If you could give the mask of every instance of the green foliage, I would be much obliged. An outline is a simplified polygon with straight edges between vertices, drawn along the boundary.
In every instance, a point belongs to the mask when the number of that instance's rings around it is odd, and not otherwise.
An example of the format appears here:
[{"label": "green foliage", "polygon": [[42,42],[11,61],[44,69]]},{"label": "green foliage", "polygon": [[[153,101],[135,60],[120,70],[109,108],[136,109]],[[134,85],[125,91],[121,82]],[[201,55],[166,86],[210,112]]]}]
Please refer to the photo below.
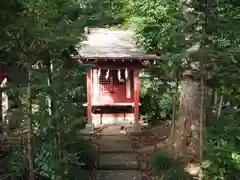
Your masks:
[{"label": "green foliage", "polygon": [[[95,168],[95,152],[90,144],[78,138],[79,137],[77,124],[83,124],[82,120],[83,112],[82,105],[84,101],[84,72],[86,72],[86,68],[71,59],[71,55],[77,53],[81,40],[83,40],[83,32],[84,26],[91,22],[97,12],[90,11],[90,6],[86,6],[86,2],[72,0],[44,1],[46,0],[37,1],[29,0],[25,1],[11,0],[11,1],[0,1],[0,19],[2,20],[0,34],[1,34],[0,61],[8,66],[9,69],[16,69],[9,72],[9,79],[8,90],[11,99],[17,105],[17,109],[21,112],[22,116],[17,118],[21,127],[17,127],[26,131],[26,123],[32,122],[33,130],[33,135],[32,149],[34,165],[36,175],[40,180],[78,179],[84,175],[82,169],[86,167],[91,168]],[[22,146],[19,151],[10,155],[9,163],[3,165],[4,173],[8,179],[28,179],[29,171],[27,155],[23,150],[26,145],[25,136],[21,142]],[[27,93],[27,83],[31,84],[31,96],[29,98]],[[51,61],[53,65],[53,71],[50,71],[48,65]],[[23,81],[19,82],[19,75],[23,75]],[[31,79],[29,82],[27,78],[31,70]],[[8,140],[12,138],[10,131],[8,135]],[[32,110],[29,110],[29,102],[31,102]],[[49,107],[49,100],[51,100],[51,106]],[[23,68],[24,72],[19,73]]]},{"label": "green foliage", "polygon": [[240,141],[239,134],[239,130],[240,126],[239,121],[239,110],[229,109],[223,111],[223,115],[218,121],[213,124],[215,125],[209,128],[205,134],[206,141],[205,142],[205,160],[202,165],[205,171],[205,177],[212,177],[212,179],[221,179],[223,178],[227,180],[236,179],[240,176],[239,172],[240,166],[240,156],[239,145]]},{"label": "green foliage", "polygon": [[84,176],[84,174],[79,174],[79,172],[83,172],[82,170],[86,168],[90,169],[95,168],[96,157],[96,153],[91,144],[91,142],[88,142],[80,138],[71,143],[69,142],[70,138],[66,139],[62,139],[63,143],[60,153],[61,159],[59,160],[56,153],[57,151],[49,142],[42,145],[38,148],[39,151],[36,156],[35,163],[37,168],[37,172],[43,177],[50,180],[55,179],[57,180],[62,178],[71,180],[80,178],[78,176]]},{"label": "green foliage", "polygon": [[[218,1],[188,1],[180,6],[181,1],[172,0],[170,1],[165,0],[161,1],[149,0],[130,0],[125,2],[126,4],[124,8],[126,19],[135,32],[137,41],[144,51],[158,54],[160,57],[151,68],[151,75],[156,78],[165,82],[169,81],[182,80],[182,74],[191,68],[188,66],[193,62],[203,62],[205,70],[201,72],[206,79],[214,77],[216,83],[220,85],[212,88],[217,88],[224,96],[224,101],[229,103],[229,109],[238,108],[239,100],[239,43],[240,37],[239,30],[240,26],[239,5],[236,1],[216,0]],[[208,166],[204,169],[208,179],[237,179],[239,168],[238,158],[239,152],[238,142],[239,130],[239,114],[233,111],[228,110],[222,111],[220,120],[215,123],[213,127],[207,127],[207,130],[204,134],[205,158],[209,161]],[[148,102],[146,107],[154,106],[152,114],[151,108],[146,108],[151,115],[160,112],[158,105],[163,94],[161,90],[165,88],[164,86],[157,86],[152,82],[151,88],[155,91],[149,91],[149,97],[144,102]],[[199,80],[199,72],[195,72],[190,75],[195,80]],[[162,91],[170,95],[169,91],[173,91],[173,87]],[[194,48],[196,44],[201,44],[200,48]],[[162,107],[169,103],[161,103]],[[167,97],[162,98],[167,101]],[[206,91],[213,91],[212,89]],[[159,163],[165,162],[165,160]]]},{"label": "green foliage", "polygon": [[[142,79],[141,82],[141,86],[140,91],[141,91],[140,95],[140,99],[142,104],[140,108],[142,118],[150,123],[156,123],[160,120],[165,120],[170,119],[172,118],[173,102],[172,96],[173,93],[170,91],[171,85],[160,81],[158,80],[146,79]],[[178,102],[176,102],[176,106],[178,110]]]},{"label": "green foliage", "polygon": [[[26,87],[18,88],[14,87],[14,84],[10,85],[11,89],[12,99],[20,101],[21,110],[27,119],[31,118],[33,122],[34,132],[34,139],[33,143],[34,151],[34,162],[36,174],[42,180],[52,180],[67,179],[72,180],[84,175],[82,170],[86,168],[91,169],[95,168],[96,157],[96,153],[90,142],[85,141],[80,137],[78,125],[82,123],[81,118],[83,115],[81,108],[83,102],[83,74],[86,68],[74,63],[70,66],[66,67],[63,61],[55,60],[54,65],[54,70],[52,76],[52,84],[48,85],[48,79],[49,73],[47,70],[46,66],[39,66],[39,68],[32,71],[32,82],[31,80],[32,90],[35,92],[32,100],[33,112],[28,111],[26,101]],[[6,168],[4,172],[5,177],[9,174],[12,179],[26,179],[28,176],[28,166],[26,154],[24,154],[22,150],[19,150],[9,156],[11,163],[2,165]],[[49,97],[53,102],[53,107],[51,114],[49,114]],[[21,123],[24,129],[26,122],[23,117],[22,117]],[[22,163],[26,161],[26,165]]]},{"label": "green foliage", "polygon": [[[37,71],[35,77],[38,80],[36,85],[34,80],[32,84],[41,89],[33,101],[39,105],[40,110],[33,114],[33,119],[37,128],[36,134],[38,135],[36,140],[39,144],[37,154],[36,165],[38,168],[41,175],[47,178],[56,180],[61,178],[70,179],[73,175],[73,169],[75,173],[83,167],[94,168],[95,162],[94,150],[88,143],[78,138],[79,134],[76,132],[78,131],[77,124],[81,123],[80,119],[83,114],[80,107],[83,103],[83,83],[83,74],[84,68],[75,64],[66,68],[65,64],[60,61],[55,61],[53,66],[54,70],[52,76],[52,84],[49,86],[46,79],[48,72],[43,77],[45,67],[43,67],[43,71],[39,75]],[[52,114],[50,116],[48,112],[46,97],[50,97],[53,102]],[[77,96],[82,97],[82,99],[76,99]],[[46,159],[48,159],[48,163],[46,163]]]},{"label": "green foliage", "polygon": [[157,152],[151,157],[151,161],[150,164],[153,171],[161,180],[182,180],[186,179],[186,175],[183,168],[178,161],[173,159],[171,155],[163,152]]},{"label": "green foliage", "polygon": [[75,142],[67,144],[65,148],[69,151],[68,152],[74,153],[75,152],[79,152],[80,156],[79,160],[78,161],[85,167],[83,168],[91,169],[96,167],[96,163],[97,155],[95,150],[92,145],[92,142],[90,141],[84,140],[80,138]]},{"label": "green foliage", "polygon": [[[26,107],[27,102],[24,94],[26,83],[13,83],[10,87],[13,91],[12,99],[20,99],[24,116],[23,121],[27,118],[33,120],[34,130],[34,145],[35,164],[38,168],[37,172],[46,178],[55,179],[74,179],[75,172],[85,164],[89,167],[94,167],[94,158],[91,159],[90,164],[86,164],[84,159],[80,158],[82,154],[89,158],[94,151],[80,148],[86,141],[77,141],[76,119],[80,118],[82,114],[80,107],[83,101],[83,73],[86,69],[78,66],[71,61],[70,55],[77,52],[79,42],[83,39],[83,26],[102,26],[112,24],[118,24],[124,17],[126,22],[134,31],[137,42],[144,51],[157,54],[161,56],[151,68],[151,77],[142,89],[141,96],[142,103],[141,112],[148,120],[166,119],[171,117],[172,111],[172,95],[176,88],[168,84],[182,79],[182,73],[189,68],[191,62],[204,62],[205,71],[201,72],[207,78],[216,77],[222,91],[231,109],[239,104],[239,55],[240,27],[239,4],[235,1],[217,0],[206,5],[200,4],[204,1],[193,1],[184,8],[192,8],[192,12],[188,13],[179,7],[179,1],[173,0],[164,0],[160,1],[152,0],[77,1],[73,0],[43,1],[28,0],[24,1],[14,0],[1,0],[0,5],[0,42],[0,61],[12,66],[19,65],[16,67],[33,71],[32,84],[34,112],[30,112]],[[221,117],[214,127],[208,128],[206,132],[205,157],[208,163],[204,163],[205,173],[210,179],[233,179],[239,176],[239,134],[239,113],[234,111],[227,111],[227,115],[223,111]],[[158,175],[166,179],[177,178],[178,170],[177,165],[165,155],[160,154],[153,157],[152,168],[162,173]],[[21,152],[15,154],[17,158],[10,163],[6,172],[11,172],[15,179],[27,178],[26,155]],[[50,59],[54,63],[54,73],[49,73],[45,65]],[[53,99],[54,108],[50,116],[47,100]],[[41,66],[39,70],[33,70],[30,66],[37,63]],[[46,84],[50,74],[53,80],[51,85]],[[199,42],[202,46],[197,50],[193,48]],[[17,91],[19,84],[23,86],[22,91]],[[198,76],[193,75],[194,80],[198,80]],[[18,77],[15,73],[9,77]],[[69,146],[64,142],[70,142]],[[86,149],[92,148],[86,145]],[[50,160],[46,162],[46,158]]]},{"label": "green foliage", "polygon": [[22,150],[16,150],[16,151],[11,153],[6,157],[4,162],[2,165],[2,174],[1,178],[4,180],[6,179],[13,180],[23,180],[28,178],[28,165],[27,160],[25,155],[24,155]]},{"label": "green foliage", "polygon": [[104,0],[98,1],[100,0],[96,0],[86,1],[82,0],[80,1],[83,8],[83,11],[80,12],[80,11],[77,13],[82,13],[84,18],[86,19],[86,25],[89,27],[100,27],[116,25],[120,24],[123,22],[123,18],[120,12],[119,14],[119,11],[121,11],[123,4],[121,1],[122,0],[116,0],[112,1]]},{"label": "green foliage", "polygon": [[[56,149],[48,142],[41,143],[41,141],[35,140],[36,154],[35,162],[36,168],[36,175],[38,180],[54,180],[63,178],[67,180],[72,180],[81,178],[88,175],[81,170],[88,168],[87,169],[95,168],[96,156],[97,155],[90,142],[86,141],[81,138],[76,139],[71,143],[69,136],[68,139],[63,139],[65,144],[61,149],[61,160],[57,159]],[[1,179],[6,180],[23,180],[28,179],[28,164],[26,156],[21,149],[12,151],[8,156],[5,157],[3,164],[1,164]]]}]

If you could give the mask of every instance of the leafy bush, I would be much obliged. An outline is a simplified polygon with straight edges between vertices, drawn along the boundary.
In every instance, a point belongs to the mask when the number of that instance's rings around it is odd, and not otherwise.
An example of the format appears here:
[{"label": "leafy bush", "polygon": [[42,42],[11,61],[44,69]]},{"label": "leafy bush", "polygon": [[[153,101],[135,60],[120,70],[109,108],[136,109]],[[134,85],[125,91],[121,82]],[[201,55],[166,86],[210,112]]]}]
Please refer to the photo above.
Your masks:
[{"label": "leafy bush", "polygon": [[[97,155],[90,141],[87,141],[81,138],[80,138],[66,145],[61,149],[61,162],[56,158],[57,154],[56,150],[52,148],[51,144],[43,143],[45,144],[38,145],[38,150],[37,155],[35,159],[36,173],[37,179],[42,180],[56,180],[60,179],[71,180],[82,178],[84,175],[84,171],[81,171],[86,168],[91,169],[95,168]],[[28,164],[26,156],[23,151],[20,149],[14,151],[8,155],[1,166],[2,173],[2,180],[23,180],[28,179],[29,172],[28,169]]]},{"label": "leafy bush", "polygon": [[65,146],[66,150],[70,153],[78,152],[78,163],[82,164],[82,167],[89,169],[92,169],[96,167],[97,152],[96,151],[93,147],[92,144],[92,142],[88,140],[84,140],[83,138],[78,138],[78,140],[72,143],[68,144]]},{"label": "leafy bush", "polygon": [[213,126],[208,128],[205,133],[204,156],[204,160],[202,164],[206,178],[216,179],[235,180],[240,179],[240,142],[239,131],[240,127],[239,116],[239,110],[235,110],[230,108],[226,108],[222,113],[223,114],[221,118],[215,122]]},{"label": "leafy bush", "polygon": [[[142,105],[140,111],[141,111],[142,119],[143,119],[148,122],[153,124],[158,121],[161,120],[171,119],[172,117],[173,104],[172,97],[172,92],[167,90],[169,90],[169,85],[167,84],[158,84],[154,82],[155,80],[148,79],[144,79],[142,82],[141,93],[140,95]],[[178,108],[178,104],[176,104],[177,106]]]},{"label": "leafy bush", "polygon": [[158,152],[151,157],[150,165],[154,173],[162,180],[184,180],[186,179],[186,175],[183,170],[183,168],[180,164],[180,163],[173,159],[169,154],[162,152]]},{"label": "leafy bush", "polygon": [[12,152],[11,152],[5,157],[4,158],[4,162],[1,166],[1,179],[6,180],[23,180],[28,179],[28,165],[26,157],[23,152],[22,150],[16,150]]}]

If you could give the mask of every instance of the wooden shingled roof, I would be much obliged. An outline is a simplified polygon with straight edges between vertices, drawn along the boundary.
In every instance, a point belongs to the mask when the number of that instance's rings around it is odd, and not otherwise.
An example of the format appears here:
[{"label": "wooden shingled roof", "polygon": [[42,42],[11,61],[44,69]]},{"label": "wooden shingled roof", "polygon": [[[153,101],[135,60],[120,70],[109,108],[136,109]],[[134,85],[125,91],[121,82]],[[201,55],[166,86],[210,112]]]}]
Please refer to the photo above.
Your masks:
[{"label": "wooden shingled roof", "polygon": [[92,59],[94,58],[99,59],[115,59],[113,58],[120,59],[147,59],[152,60],[150,59],[155,59],[158,57],[155,55],[151,55],[143,53],[136,45],[136,44],[133,39],[133,33],[129,30],[114,30],[103,28],[92,28],[94,29],[90,29],[85,41],[82,42],[79,50],[79,54],[81,58]]}]

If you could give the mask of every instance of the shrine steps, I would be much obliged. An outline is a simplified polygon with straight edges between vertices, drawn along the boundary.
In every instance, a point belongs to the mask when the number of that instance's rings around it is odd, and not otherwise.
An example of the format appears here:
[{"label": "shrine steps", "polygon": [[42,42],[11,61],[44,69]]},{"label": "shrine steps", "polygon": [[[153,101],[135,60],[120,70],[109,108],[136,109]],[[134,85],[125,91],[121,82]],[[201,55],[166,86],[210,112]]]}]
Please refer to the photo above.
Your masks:
[{"label": "shrine steps", "polygon": [[99,159],[98,159],[96,175],[95,180],[123,180],[121,179],[130,180],[134,179],[137,180],[141,180],[140,169],[137,158],[137,154],[133,151],[132,144],[130,140],[126,134],[121,134],[121,125],[114,125],[105,129],[101,132],[101,136],[99,142],[100,147],[99,150]]}]

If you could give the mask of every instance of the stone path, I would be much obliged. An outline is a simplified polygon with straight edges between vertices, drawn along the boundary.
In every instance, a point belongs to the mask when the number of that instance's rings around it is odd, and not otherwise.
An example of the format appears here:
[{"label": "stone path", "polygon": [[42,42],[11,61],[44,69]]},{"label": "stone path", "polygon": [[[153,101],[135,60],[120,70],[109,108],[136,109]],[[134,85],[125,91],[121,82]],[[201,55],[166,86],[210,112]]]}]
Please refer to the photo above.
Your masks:
[{"label": "stone path", "polygon": [[137,154],[133,151],[132,144],[130,140],[126,135],[121,133],[120,127],[122,126],[116,125],[110,126],[102,130],[99,142],[100,147],[99,152],[98,168],[96,174],[96,180],[141,180],[139,169],[139,165],[137,161]]}]

